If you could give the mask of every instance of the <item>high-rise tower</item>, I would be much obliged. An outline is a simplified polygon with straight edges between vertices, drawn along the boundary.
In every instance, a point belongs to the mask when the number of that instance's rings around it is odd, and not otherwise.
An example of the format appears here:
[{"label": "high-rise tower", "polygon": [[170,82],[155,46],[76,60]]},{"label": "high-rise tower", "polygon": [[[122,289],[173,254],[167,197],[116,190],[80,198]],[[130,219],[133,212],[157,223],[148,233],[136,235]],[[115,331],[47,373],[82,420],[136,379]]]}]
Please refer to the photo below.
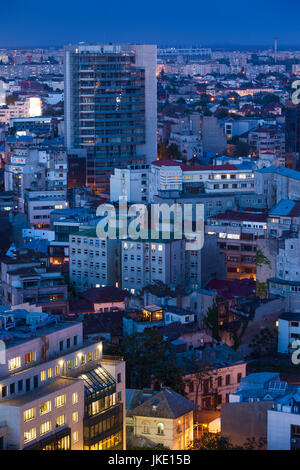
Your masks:
[{"label": "high-rise tower", "polygon": [[124,168],[133,164],[148,163],[156,159],[157,148],[156,143],[157,111],[156,67],[157,57],[156,46],[152,45],[110,44],[89,45],[85,44],[80,44],[65,47],[65,142],[68,149],[83,148],[87,149],[87,185],[92,187],[96,191],[107,191],[109,187],[109,177],[114,168]]}]

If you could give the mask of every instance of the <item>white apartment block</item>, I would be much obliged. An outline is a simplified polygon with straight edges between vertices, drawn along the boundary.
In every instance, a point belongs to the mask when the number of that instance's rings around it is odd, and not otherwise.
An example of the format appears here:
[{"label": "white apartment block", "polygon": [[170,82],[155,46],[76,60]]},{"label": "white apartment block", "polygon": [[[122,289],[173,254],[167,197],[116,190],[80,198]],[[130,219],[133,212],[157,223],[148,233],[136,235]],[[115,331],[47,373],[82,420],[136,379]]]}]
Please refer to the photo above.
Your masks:
[{"label": "white apartment block", "polygon": [[150,165],[134,165],[126,169],[118,169],[116,168],[110,178],[110,200],[113,202],[125,201],[126,200],[131,203],[138,203],[145,204],[153,201],[154,182],[154,178],[153,174],[150,170]]},{"label": "white apartment block", "polygon": [[186,239],[179,240],[147,239],[131,240],[121,240],[122,285],[122,288],[128,290],[133,294],[139,291],[146,285],[151,284],[155,281],[160,281],[169,286],[175,286],[181,284],[189,284],[200,287],[201,281],[201,250],[192,251],[186,250]]},{"label": "white apartment block", "polygon": [[4,437],[4,448],[14,450],[30,449],[35,450],[61,450],[104,449],[112,448],[123,449],[124,437],[125,364],[122,360],[105,359],[102,355],[102,342],[88,342],[83,339],[82,323],[57,321],[57,317],[40,312],[29,312],[23,309],[10,310],[2,308],[0,315],[1,359],[0,370],[0,413],[1,419],[0,436]]},{"label": "white apartment block", "polygon": [[119,249],[120,243],[118,239],[98,239],[95,228],[90,228],[69,236],[69,270],[70,282],[79,290],[85,290],[90,287],[113,286],[119,287]]},{"label": "white apartment block", "polygon": [[278,319],[278,353],[291,354],[296,350],[292,347],[294,342],[300,341],[300,314],[296,313],[284,312]]}]

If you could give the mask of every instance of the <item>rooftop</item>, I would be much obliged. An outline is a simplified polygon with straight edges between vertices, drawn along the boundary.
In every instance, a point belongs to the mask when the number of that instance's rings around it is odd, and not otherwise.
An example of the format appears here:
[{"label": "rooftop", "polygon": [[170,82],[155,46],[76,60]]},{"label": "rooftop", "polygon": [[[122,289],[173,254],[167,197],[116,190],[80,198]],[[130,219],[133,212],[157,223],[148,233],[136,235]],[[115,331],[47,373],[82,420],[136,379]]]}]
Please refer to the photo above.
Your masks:
[{"label": "rooftop", "polygon": [[170,419],[176,419],[196,409],[196,405],[195,405],[189,400],[175,392],[167,389],[162,391],[155,393],[141,404],[132,409],[128,412],[128,416],[143,416],[159,418]]}]

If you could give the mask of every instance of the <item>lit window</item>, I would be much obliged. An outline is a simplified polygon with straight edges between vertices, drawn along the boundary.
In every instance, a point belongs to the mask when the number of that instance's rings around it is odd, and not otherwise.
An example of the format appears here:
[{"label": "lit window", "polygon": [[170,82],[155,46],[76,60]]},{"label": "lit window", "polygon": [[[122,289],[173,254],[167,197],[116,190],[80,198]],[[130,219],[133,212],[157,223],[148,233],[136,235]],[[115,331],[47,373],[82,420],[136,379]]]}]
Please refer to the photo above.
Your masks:
[{"label": "lit window", "polygon": [[58,408],[64,406],[66,401],[66,396],[65,394],[63,395],[57,396],[55,399],[55,408]]},{"label": "lit window", "polygon": [[78,403],[78,393],[76,392],[75,391],[72,395],[72,404],[74,404]]},{"label": "lit window", "polygon": [[78,421],[78,412],[76,411],[77,412],[73,412],[72,415],[72,421],[73,423],[77,423]]},{"label": "lit window", "polygon": [[24,411],[24,422],[30,421],[31,420],[35,418],[35,408],[31,408]]},{"label": "lit window", "polygon": [[158,423],[157,428],[157,434],[163,435],[164,433],[164,424],[162,423]]},{"label": "lit window", "polygon": [[49,368],[48,371],[48,378],[52,378],[53,376],[53,372],[52,368]]},{"label": "lit window", "polygon": [[78,431],[77,431],[73,433],[73,441],[74,443],[78,442],[79,438],[79,436]]},{"label": "lit window", "polygon": [[33,428],[29,430],[24,432],[24,443],[28,443],[28,442],[33,440],[36,439],[36,428]]},{"label": "lit window", "polygon": [[56,425],[57,427],[62,426],[65,424],[65,416],[64,414],[59,416],[56,419]]},{"label": "lit window", "polygon": [[40,405],[40,415],[46,414],[47,413],[51,411],[51,401],[49,400],[45,402]]},{"label": "lit window", "polygon": [[45,371],[41,371],[40,378],[41,376],[41,382],[45,381],[46,379],[46,371],[44,370]]},{"label": "lit window", "polygon": [[163,251],[163,245],[158,245],[158,251]]},{"label": "lit window", "polygon": [[26,353],[24,356],[24,360],[25,364],[27,364],[35,361],[36,355],[35,351],[31,351],[33,352]]},{"label": "lit window", "polygon": [[50,430],[51,432],[51,421],[48,421],[40,425],[40,434],[42,435],[48,433]]},{"label": "lit window", "polygon": [[21,367],[21,357],[19,356],[14,358],[13,358],[9,360],[8,364],[8,368],[9,370],[13,370],[18,368]]}]

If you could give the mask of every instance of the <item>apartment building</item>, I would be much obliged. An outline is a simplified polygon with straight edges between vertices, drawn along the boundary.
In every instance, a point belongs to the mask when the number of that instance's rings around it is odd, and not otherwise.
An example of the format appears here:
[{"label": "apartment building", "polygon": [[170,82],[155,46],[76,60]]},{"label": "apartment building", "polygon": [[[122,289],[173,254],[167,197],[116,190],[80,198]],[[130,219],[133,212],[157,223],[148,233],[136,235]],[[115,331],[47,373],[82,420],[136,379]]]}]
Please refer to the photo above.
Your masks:
[{"label": "apartment building", "polygon": [[178,240],[174,239],[167,240],[160,238],[154,239],[150,239],[126,240],[121,240],[122,285],[122,288],[129,290],[132,294],[140,291],[143,287],[156,281],[160,281],[169,286],[175,286],[181,284],[188,284],[201,285],[201,250],[190,251],[185,249],[187,240],[183,239]]},{"label": "apartment building", "polygon": [[152,170],[155,175],[155,180],[156,190],[163,191],[174,189],[178,191],[192,189],[197,189],[209,194],[241,193],[249,193],[254,191],[254,173],[255,165],[249,162],[236,164],[212,165],[200,166],[202,165],[187,165],[169,160],[162,159],[152,163]]},{"label": "apartment building", "polygon": [[113,173],[110,178],[110,201],[115,202],[126,200],[131,203],[139,203],[144,204],[152,202],[154,189],[153,182],[153,175],[150,169],[150,165],[132,165],[126,169],[121,169],[115,168]]},{"label": "apartment building", "polygon": [[40,228],[50,228],[50,216],[51,212],[55,210],[64,209],[68,208],[69,204],[67,197],[67,193],[66,189],[46,190],[37,190],[25,189],[25,212],[31,227]]},{"label": "apartment building", "polygon": [[47,267],[47,255],[32,250],[24,249],[18,250],[11,250],[9,254],[1,257],[1,284],[2,304],[9,305],[17,305],[26,302],[42,306],[45,311],[57,314],[66,313],[68,309],[68,289],[63,276],[61,272],[55,269]]},{"label": "apartment building", "polygon": [[182,367],[183,379],[185,383],[185,387],[186,397],[191,401],[197,405],[199,409],[220,409],[221,404],[229,401],[229,395],[234,392],[239,386],[241,379],[246,376],[246,363],[242,356],[225,344],[207,344],[199,349],[178,353],[176,358],[179,366]]},{"label": "apartment building", "polygon": [[80,231],[75,234],[69,236],[69,273],[70,281],[80,292],[92,287],[111,286],[118,287],[120,282],[120,267],[119,263],[120,243],[119,239],[99,239],[96,232],[96,228]]},{"label": "apartment building", "polygon": [[261,127],[249,131],[248,136],[248,143],[251,152],[253,152],[257,155],[264,151],[270,151],[275,152],[278,156],[282,155],[285,151],[285,134],[283,128],[269,127]]},{"label": "apartment building", "polygon": [[254,185],[255,193],[260,196],[265,196],[266,198],[268,208],[273,208],[274,205],[278,203],[283,199],[298,200],[300,199],[300,187],[299,183],[300,177],[300,172],[298,171],[283,167],[269,166],[269,167],[258,170],[255,173]]},{"label": "apartment building", "polygon": [[82,323],[58,321],[56,317],[40,312],[29,312],[23,309],[11,311],[9,307],[0,309],[0,337],[5,346],[2,354],[0,368],[0,381],[1,385],[0,402],[1,425],[0,432],[4,438],[5,448],[19,450],[88,450],[123,449],[125,445],[125,364],[123,360],[102,357],[102,342],[89,342],[83,339]]},{"label": "apartment building", "polygon": [[267,227],[267,214],[262,212],[246,211],[242,212],[234,211],[227,211],[227,212],[215,215],[215,216],[208,218],[205,230],[207,235],[217,234],[218,238],[218,243],[220,251],[224,253],[226,257],[227,275],[227,279],[236,279],[251,278],[256,279],[256,261],[257,239],[266,237]]},{"label": "apartment building", "polygon": [[101,44],[95,45],[80,44],[65,47],[65,133],[66,145],[68,149],[83,148],[87,150],[87,185],[98,191],[109,190],[109,177],[115,167],[124,168],[131,164],[142,164],[151,162],[156,157],[157,149],[156,139],[157,115],[156,56],[156,45],[110,44]]}]

